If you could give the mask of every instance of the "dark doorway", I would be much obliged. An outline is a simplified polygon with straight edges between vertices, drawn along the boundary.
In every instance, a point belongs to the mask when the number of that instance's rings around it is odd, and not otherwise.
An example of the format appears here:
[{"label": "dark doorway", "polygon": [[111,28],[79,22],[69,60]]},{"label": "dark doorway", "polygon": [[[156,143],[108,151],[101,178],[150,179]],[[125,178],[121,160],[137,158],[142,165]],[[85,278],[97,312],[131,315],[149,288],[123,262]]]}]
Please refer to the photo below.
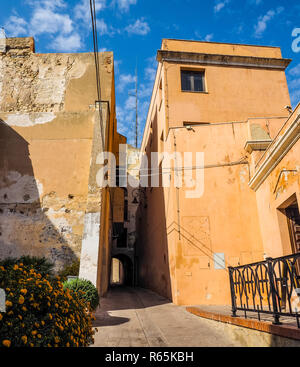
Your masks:
[{"label": "dark doorway", "polygon": [[133,285],[133,279],[134,277],[133,270],[134,272],[132,260],[128,256],[123,254],[118,254],[120,255],[115,255],[112,257],[111,266],[111,283],[110,281],[111,286],[127,286],[132,287]]},{"label": "dark doorway", "polygon": [[299,208],[296,200],[293,204],[286,208],[286,214],[288,221],[289,230],[291,243],[292,251],[294,253],[299,253],[300,251],[300,219]]}]

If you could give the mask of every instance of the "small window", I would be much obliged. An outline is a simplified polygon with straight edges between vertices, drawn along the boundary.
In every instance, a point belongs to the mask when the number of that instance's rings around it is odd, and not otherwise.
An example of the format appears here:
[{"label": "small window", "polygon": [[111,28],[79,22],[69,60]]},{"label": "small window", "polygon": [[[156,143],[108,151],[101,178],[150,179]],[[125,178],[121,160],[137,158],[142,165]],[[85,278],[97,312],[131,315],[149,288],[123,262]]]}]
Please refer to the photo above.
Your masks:
[{"label": "small window", "polygon": [[203,71],[183,70],[181,70],[181,77],[182,91],[200,92],[204,92],[205,90],[205,83],[204,78],[205,72]]},{"label": "small window", "polygon": [[124,203],[124,221],[128,221],[128,200],[125,200]]}]

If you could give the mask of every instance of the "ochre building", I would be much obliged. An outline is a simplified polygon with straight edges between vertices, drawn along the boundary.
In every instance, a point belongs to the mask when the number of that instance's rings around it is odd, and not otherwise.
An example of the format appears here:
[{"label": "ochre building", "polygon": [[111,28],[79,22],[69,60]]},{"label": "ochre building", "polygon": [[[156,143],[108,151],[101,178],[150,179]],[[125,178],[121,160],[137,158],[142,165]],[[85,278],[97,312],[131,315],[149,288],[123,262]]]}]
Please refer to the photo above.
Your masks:
[{"label": "ochre building", "polygon": [[191,189],[185,186],[174,185],[175,178],[183,169],[181,164],[173,159],[171,167],[165,166],[163,160],[158,161],[161,183],[164,175],[171,176],[171,187],[149,187],[145,189],[146,204],[140,206],[137,215],[139,270],[139,284],[173,300],[177,304],[231,304],[228,267],[246,264],[299,251],[299,203],[300,199],[299,184],[300,156],[299,131],[299,107],[292,112],[285,71],[291,61],[282,57],[280,48],[164,39],[161,48],[157,53],[158,64],[155,82],[140,152],[150,158],[153,152],[181,153],[190,152],[195,156],[196,152],[204,152],[204,165],[197,167],[195,163],[190,167],[195,178],[197,170],[202,169],[204,174],[204,189],[201,197],[189,198],[187,194]]},{"label": "ochre building", "polygon": [[2,38],[0,57],[0,259],[24,255],[45,256],[54,262],[57,271],[80,257],[80,276],[91,280],[99,289],[102,295],[107,289],[110,277],[110,250],[112,238],[112,214],[111,198],[113,189],[102,189],[97,185],[96,176],[98,170],[97,157],[102,151],[116,152],[117,146],[114,142],[119,141],[115,109],[114,61],[112,52],[99,53],[101,88],[101,101],[99,101],[96,86],[94,53],[58,54],[36,54],[33,38]]}]

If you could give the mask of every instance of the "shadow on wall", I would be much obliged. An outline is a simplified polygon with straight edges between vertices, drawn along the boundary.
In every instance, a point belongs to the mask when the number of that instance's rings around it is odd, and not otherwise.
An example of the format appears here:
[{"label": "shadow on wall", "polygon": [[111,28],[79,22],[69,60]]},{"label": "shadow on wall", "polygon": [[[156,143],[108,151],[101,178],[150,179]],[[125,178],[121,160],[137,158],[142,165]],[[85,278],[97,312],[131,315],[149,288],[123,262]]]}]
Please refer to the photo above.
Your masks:
[{"label": "shadow on wall", "polygon": [[55,270],[59,270],[67,263],[73,262],[76,258],[74,253],[67,243],[64,237],[64,228],[58,229],[49,219],[46,214],[49,209],[41,205],[40,197],[42,194],[42,184],[35,179],[27,141],[9,126],[4,121],[0,119],[0,258],[17,257],[24,255],[39,256],[44,256],[55,263]]},{"label": "shadow on wall", "polygon": [[[167,209],[169,205],[165,201],[165,193],[162,184],[162,169],[160,165],[159,174],[159,187],[148,188],[151,184],[149,177],[144,203],[141,201],[136,215],[138,237],[137,241],[138,271],[139,285],[152,290],[165,297],[172,300],[171,280],[169,258],[165,207]],[[158,135],[157,122],[157,111],[152,123],[152,146],[148,145],[145,152],[150,163],[151,161],[151,151],[158,152],[158,143],[161,139]],[[155,213],[155,216],[152,215],[148,213]]]}]

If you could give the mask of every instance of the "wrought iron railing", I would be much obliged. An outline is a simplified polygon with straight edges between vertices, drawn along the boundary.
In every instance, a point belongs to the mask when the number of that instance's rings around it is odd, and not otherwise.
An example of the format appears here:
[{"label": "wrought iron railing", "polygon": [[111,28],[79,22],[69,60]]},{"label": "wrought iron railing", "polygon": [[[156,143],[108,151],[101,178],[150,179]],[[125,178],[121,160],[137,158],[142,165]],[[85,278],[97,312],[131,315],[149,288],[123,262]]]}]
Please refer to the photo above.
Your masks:
[{"label": "wrought iron railing", "polygon": [[261,314],[271,314],[274,318],[273,324],[280,324],[280,316],[296,317],[298,328],[300,328],[300,253],[291,255],[277,258],[268,258],[264,261],[236,267],[229,267],[230,284],[232,304],[232,316],[236,317],[238,309],[244,312],[245,317],[247,317],[247,312],[253,312],[257,313],[258,319],[261,320]]}]

